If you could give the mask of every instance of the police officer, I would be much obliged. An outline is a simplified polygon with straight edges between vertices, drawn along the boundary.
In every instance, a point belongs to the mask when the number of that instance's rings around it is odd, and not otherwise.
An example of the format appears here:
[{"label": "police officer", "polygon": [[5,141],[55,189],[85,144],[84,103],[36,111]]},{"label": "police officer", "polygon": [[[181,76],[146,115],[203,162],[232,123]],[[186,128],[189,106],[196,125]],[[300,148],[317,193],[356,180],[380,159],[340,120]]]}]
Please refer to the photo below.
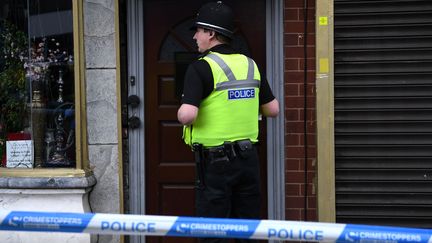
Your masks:
[{"label": "police officer", "polygon": [[[201,7],[197,15],[194,26],[195,33],[193,37],[197,44],[200,55],[199,59],[191,64],[186,71],[182,102],[178,112],[178,120],[184,125],[183,136],[184,141],[194,149],[197,166],[196,209],[197,216],[204,217],[231,218],[260,218],[260,194],[259,161],[255,144],[258,140],[258,122],[259,114],[270,117],[276,117],[279,112],[279,105],[270,88],[267,81],[260,73],[255,62],[250,58],[237,52],[229,45],[233,37],[234,29],[233,12],[228,6],[219,1],[207,3]],[[201,239],[202,242],[225,242],[225,239]],[[238,240],[239,243],[247,240]]]}]

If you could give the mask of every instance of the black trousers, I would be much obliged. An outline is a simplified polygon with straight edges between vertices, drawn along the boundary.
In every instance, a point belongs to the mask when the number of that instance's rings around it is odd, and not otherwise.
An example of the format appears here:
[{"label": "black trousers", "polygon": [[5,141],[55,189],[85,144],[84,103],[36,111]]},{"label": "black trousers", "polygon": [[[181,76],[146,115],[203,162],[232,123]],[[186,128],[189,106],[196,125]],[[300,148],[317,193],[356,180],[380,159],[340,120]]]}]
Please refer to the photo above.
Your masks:
[{"label": "black trousers", "polygon": [[[228,159],[220,159],[224,156],[205,156],[203,166],[203,186],[196,189],[196,214],[200,217],[227,218],[260,219],[260,168],[258,155],[255,145],[252,148],[241,153],[237,152],[235,157],[228,156]],[[199,242],[229,242],[229,239],[205,238],[201,238]],[[257,242],[253,240],[236,239],[235,242]]]}]

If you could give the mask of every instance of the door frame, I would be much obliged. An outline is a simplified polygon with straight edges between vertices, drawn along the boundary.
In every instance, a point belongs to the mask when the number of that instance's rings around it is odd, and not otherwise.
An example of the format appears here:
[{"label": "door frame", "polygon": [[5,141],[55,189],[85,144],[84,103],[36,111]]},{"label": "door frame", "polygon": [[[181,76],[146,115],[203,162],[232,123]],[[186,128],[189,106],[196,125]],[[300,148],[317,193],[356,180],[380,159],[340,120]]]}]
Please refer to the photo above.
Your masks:
[{"label": "door frame", "polygon": [[[285,144],[284,101],[284,79],[283,30],[283,0],[271,0],[266,2],[266,50],[267,76],[269,84],[280,104],[280,115],[276,118],[271,118],[267,120],[267,161],[268,215],[269,219],[284,220],[285,216]],[[144,0],[127,0],[127,39],[128,83],[129,91],[128,95],[137,95],[141,100],[140,105],[136,108],[129,109],[129,116],[135,115],[139,117],[142,123],[139,128],[128,131],[129,163],[129,174],[128,178],[129,192],[129,206],[131,214],[145,214],[145,190],[146,186],[145,181],[145,132],[144,75],[146,70],[144,70],[144,38],[145,32],[144,28],[143,13]],[[145,237],[131,237],[131,242],[145,242]]]},{"label": "door frame", "polygon": [[275,118],[267,119],[267,174],[268,208],[268,218],[276,220],[285,220],[285,140],[284,87],[284,55],[283,42],[284,26],[283,11],[284,7],[283,0],[271,0],[266,2],[266,72],[269,84],[276,98],[278,99],[280,107],[280,114]]},{"label": "door frame", "polygon": [[334,129],[334,0],[324,0],[322,1],[316,1],[315,27],[316,31],[316,50],[315,54],[316,58],[316,115],[317,130],[316,132],[317,144],[317,211],[318,221],[323,222],[336,222],[336,216],[335,167],[335,152]]}]

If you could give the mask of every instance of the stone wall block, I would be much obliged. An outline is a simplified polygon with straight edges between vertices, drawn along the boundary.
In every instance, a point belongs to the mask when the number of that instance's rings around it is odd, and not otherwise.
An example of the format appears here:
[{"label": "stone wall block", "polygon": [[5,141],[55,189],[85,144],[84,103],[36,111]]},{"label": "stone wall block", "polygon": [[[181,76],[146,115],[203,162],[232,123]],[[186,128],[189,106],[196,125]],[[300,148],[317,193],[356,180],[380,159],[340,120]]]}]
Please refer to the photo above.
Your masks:
[{"label": "stone wall block", "polygon": [[84,31],[86,59],[86,64],[87,68],[115,68],[116,64],[115,41],[114,39],[115,25],[114,21],[115,17],[113,1],[86,1],[84,7],[84,14],[85,26]]},{"label": "stone wall block", "polygon": [[119,213],[120,208],[119,193],[119,181],[118,150],[117,145],[89,145],[89,155],[91,166],[97,180],[97,183],[90,194],[90,202],[93,212],[100,213]]},{"label": "stone wall block", "polygon": [[[98,213],[120,213],[119,177],[118,152],[117,145],[89,145],[89,151],[90,165],[92,168],[98,182],[91,193],[89,199],[93,212]],[[98,242],[116,243],[120,242],[120,237],[117,235],[98,235]]]},{"label": "stone wall block", "polygon": [[104,144],[108,143],[110,144],[117,143],[117,121],[116,88],[116,81],[115,70],[87,70],[86,74],[87,90],[87,123],[89,144]]}]

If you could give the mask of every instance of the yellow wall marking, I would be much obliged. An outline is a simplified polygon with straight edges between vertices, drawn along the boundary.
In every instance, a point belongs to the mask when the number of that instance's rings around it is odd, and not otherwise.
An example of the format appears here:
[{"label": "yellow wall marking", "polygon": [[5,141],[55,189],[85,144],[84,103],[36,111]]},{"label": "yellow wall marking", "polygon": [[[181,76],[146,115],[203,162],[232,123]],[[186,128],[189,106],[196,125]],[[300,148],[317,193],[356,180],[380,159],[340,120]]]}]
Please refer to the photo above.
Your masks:
[{"label": "yellow wall marking", "polygon": [[320,58],[319,61],[319,72],[322,73],[328,73],[329,71],[329,59],[327,58]]},{"label": "yellow wall marking", "polygon": [[319,17],[319,25],[325,26],[328,25],[328,17],[324,16],[326,17]]}]

